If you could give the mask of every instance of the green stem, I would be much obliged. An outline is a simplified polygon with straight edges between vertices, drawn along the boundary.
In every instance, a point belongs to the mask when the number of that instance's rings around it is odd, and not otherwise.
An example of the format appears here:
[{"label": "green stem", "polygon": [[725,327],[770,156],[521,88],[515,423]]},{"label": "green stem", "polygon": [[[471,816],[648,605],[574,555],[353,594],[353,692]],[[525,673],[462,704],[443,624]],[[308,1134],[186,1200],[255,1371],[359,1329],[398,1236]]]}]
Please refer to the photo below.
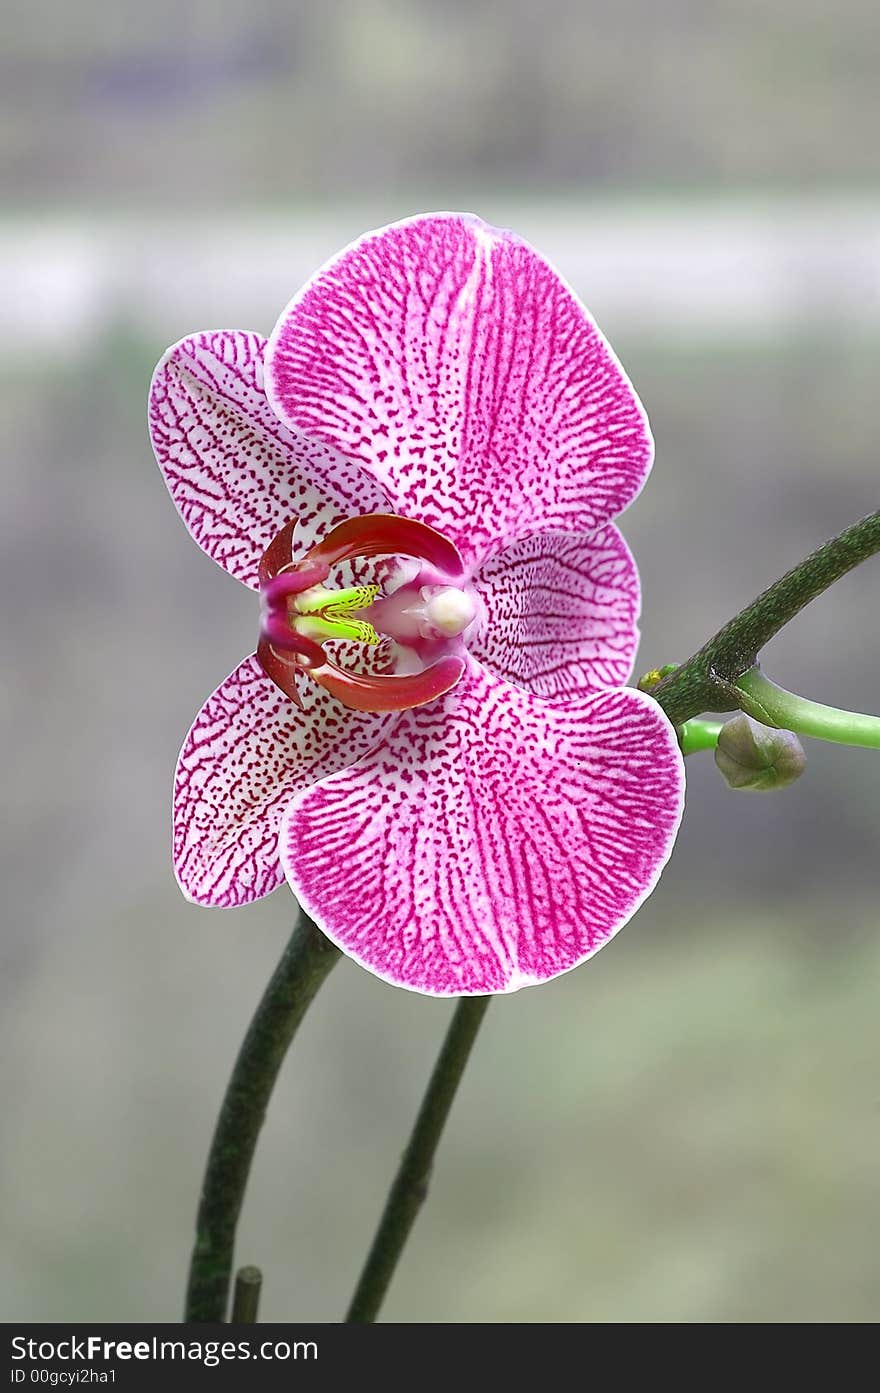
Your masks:
[{"label": "green stem", "polygon": [[679,742],[684,756],[708,749],[714,749],[717,745],[719,736],[723,727],[723,723],[705,721],[693,719],[684,723],[679,730]]},{"label": "green stem", "polygon": [[259,1303],[262,1285],[262,1275],[259,1269],[253,1266],[244,1266],[236,1273],[231,1324],[249,1324],[257,1322]]},{"label": "green stem", "polygon": [[417,1215],[426,1197],[434,1157],[459,1084],[491,997],[465,997],[459,1000],[421,1105],[410,1140],[392,1185],[381,1220],[346,1317],[347,1323],[373,1323],[376,1318]]},{"label": "green stem", "polygon": [[830,742],[863,748],[880,749],[880,717],[846,711],[807,700],[776,685],[756,665],[738,679],[736,686],[749,699],[743,705],[750,715],[766,724]]},{"label": "green stem", "polygon": [[774,635],[816,597],[861,562],[880,551],[880,509],[844,530],[786,573],[729,622],[694,655],[649,691],[677,727],[704,711],[725,712],[739,708],[738,679],[756,664],[760,651]]},{"label": "green stem", "polygon": [[209,1154],[197,1219],[196,1242],[192,1255],[185,1313],[186,1322],[219,1322],[225,1320],[237,1225],[256,1144],[274,1083],[291,1042],[309,1005],[340,954],[303,912],[262,997],[237,1057],[221,1108]]}]

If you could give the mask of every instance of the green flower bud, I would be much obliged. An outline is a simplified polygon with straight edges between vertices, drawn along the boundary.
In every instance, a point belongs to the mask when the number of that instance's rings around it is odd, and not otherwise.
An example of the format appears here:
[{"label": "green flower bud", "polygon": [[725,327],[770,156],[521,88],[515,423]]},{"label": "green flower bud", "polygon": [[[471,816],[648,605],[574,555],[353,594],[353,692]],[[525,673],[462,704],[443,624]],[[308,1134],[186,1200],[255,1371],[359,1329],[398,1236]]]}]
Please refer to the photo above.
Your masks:
[{"label": "green flower bud", "polygon": [[743,713],[723,725],[715,751],[715,762],[730,787],[737,789],[767,791],[784,787],[799,778],[806,765],[805,752],[797,735],[790,731],[768,727]]}]

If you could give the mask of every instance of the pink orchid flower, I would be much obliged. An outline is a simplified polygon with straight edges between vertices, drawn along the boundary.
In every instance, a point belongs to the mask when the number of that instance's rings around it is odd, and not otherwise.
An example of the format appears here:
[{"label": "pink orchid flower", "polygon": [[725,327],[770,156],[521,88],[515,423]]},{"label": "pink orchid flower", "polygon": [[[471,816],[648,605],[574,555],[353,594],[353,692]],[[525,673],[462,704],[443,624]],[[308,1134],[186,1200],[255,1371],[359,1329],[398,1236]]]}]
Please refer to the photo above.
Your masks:
[{"label": "pink orchid flower", "polygon": [[683,765],[674,730],[650,696],[625,687],[635,653],[640,596],[635,561],[611,520],[636,497],[651,467],[653,448],[646,417],[623,370],[584,307],[546,261],[519,238],[465,214],[417,217],[367,235],[326,265],[284,310],[268,343],[254,332],[206,332],[186,338],[166,352],[153,377],[149,415],[154,450],[183,521],[203,550],[263,599],[259,645],[207,699],[182,747],[174,795],[174,865],[183,893],[201,905],[236,906],[265,896],[286,878],[307,912],[343,951],[386,981],[432,995],[497,994],[547,980],[588,959],[627,921],[654,887],[674,843],[683,805]]}]

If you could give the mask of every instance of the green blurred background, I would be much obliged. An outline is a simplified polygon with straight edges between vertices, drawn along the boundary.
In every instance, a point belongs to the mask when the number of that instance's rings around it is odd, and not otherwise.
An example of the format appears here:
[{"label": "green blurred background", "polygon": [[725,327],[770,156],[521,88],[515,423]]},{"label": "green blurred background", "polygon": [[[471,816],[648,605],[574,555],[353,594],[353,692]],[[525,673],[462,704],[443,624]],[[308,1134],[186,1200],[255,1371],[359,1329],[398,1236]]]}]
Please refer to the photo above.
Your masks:
[{"label": "green blurred background", "polygon": [[[174,885],[169,858],[170,783],[178,747],[201,700],[254,643],[253,602],[186,539],[153,463],[144,425],[148,373],[168,342],[204,326],[270,329],[280,308],[316,265],[364,229],[422,209],[465,206],[532,239],[577,287],[626,363],[651,416],[658,446],[655,474],[622,525],[640,560],[645,596],[640,669],[685,656],[744,601],[824,538],[878,504],[877,375],[880,328],[879,32],[875,2],[552,0],[542,5],[491,0],[159,1],[151,5],[34,0],[11,7],[0,87],[0,151],[7,197],[0,229],[0,292],[8,326],[1,362],[5,503],[0,518],[4,604],[4,890],[0,1030],[4,1139],[0,1160],[0,1287],[4,1320],[177,1319],[202,1164],[223,1086],[251,1010],[291,928],[294,908],[286,889],[249,911],[215,913],[187,906]],[[728,792],[707,755],[689,761],[688,809],[675,855],[652,899],[617,941],[581,971],[494,1004],[450,1123],[430,1197],[385,1310],[392,1320],[739,1321],[875,1320],[880,1309],[876,1216],[880,1193],[880,945],[877,934],[880,763],[875,755],[811,745],[807,775],[789,792],[764,799]],[[323,990],[284,1069],[261,1142],[240,1230],[239,1257],[265,1269],[265,1319],[337,1319],[344,1308],[451,1007],[394,990],[344,961]],[[766,665],[776,679],[821,701],[878,709],[877,562],[839,583],[770,647]]]}]

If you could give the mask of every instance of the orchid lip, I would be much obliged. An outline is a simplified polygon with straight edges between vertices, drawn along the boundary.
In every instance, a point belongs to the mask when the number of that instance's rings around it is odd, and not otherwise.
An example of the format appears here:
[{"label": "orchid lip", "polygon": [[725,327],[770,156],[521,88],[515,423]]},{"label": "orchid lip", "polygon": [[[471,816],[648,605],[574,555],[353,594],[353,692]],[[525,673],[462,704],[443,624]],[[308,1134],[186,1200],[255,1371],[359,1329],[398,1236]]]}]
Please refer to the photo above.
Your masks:
[{"label": "orchid lip", "polygon": [[[402,710],[432,702],[456,685],[466,668],[461,654],[443,653],[416,673],[379,675],[351,673],[330,660],[319,639],[339,639],[376,645],[381,639],[369,620],[382,612],[383,600],[374,603],[378,587],[369,584],[335,592],[322,586],[332,567],[348,560],[385,555],[410,557],[420,562],[425,595],[461,594],[460,604],[448,603],[449,621],[435,633],[438,641],[457,637],[472,615],[461,587],[467,577],[464,561],[453,543],[425,523],[391,514],[367,514],[352,518],[332,529],[297,562],[293,557],[295,518],[278,533],[264,553],[259,569],[262,606],[261,641],[256,654],[267,675],[298,705],[297,675],[303,671],[350,708],[367,711]],[[430,656],[436,655],[438,644],[433,643]]]},{"label": "orchid lip", "polygon": [[372,712],[405,710],[432,702],[453,688],[460,680],[466,668],[466,661],[458,655],[447,655],[415,674],[374,676],[348,672],[327,661],[324,667],[310,671],[309,676],[350,708]]}]

